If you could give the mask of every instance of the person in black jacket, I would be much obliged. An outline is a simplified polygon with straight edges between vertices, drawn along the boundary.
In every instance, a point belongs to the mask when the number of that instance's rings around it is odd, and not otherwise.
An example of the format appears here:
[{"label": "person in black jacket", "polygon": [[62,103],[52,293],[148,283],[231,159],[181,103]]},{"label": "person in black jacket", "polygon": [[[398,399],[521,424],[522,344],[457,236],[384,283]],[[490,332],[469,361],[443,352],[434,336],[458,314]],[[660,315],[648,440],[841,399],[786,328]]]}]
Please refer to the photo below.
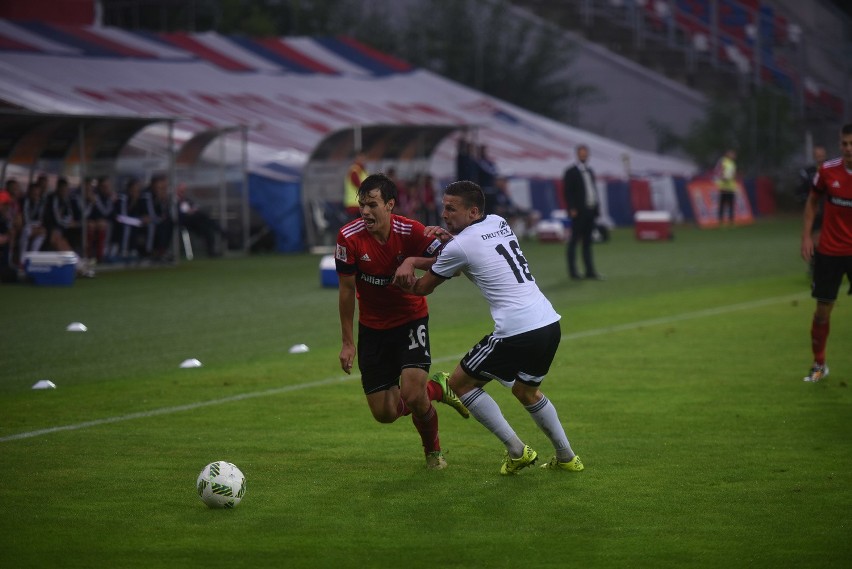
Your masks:
[{"label": "person in black jacket", "polygon": [[[569,275],[573,279],[581,279],[604,280],[595,269],[592,251],[593,232],[599,212],[599,203],[594,172],[587,164],[589,156],[589,148],[582,144],[576,147],[577,163],[565,170],[563,178],[563,188],[566,205],[571,222],[571,233],[567,248],[567,262]],[[581,243],[583,260],[585,271],[582,275],[577,269],[576,256],[577,242]]]}]

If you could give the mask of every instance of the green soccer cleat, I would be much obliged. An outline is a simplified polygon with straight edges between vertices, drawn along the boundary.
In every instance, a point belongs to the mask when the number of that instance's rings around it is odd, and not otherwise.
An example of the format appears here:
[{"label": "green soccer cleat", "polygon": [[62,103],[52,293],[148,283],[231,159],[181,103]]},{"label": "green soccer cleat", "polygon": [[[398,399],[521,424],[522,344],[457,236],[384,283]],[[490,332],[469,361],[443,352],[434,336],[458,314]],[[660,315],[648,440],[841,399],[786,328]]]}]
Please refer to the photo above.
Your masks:
[{"label": "green soccer cleat", "polygon": [[584,470],[584,466],[579,457],[575,455],[571,461],[563,462],[558,461],[557,457],[553,457],[550,461],[542,465],[541,468],[551,470],[562,470],[576,472]]},{"label": "green soccer cleat", "polygon": [[426,468],[430,470],[439,470],[447,468],[448,465],[443,455],[442,451],[434,451],[426,454]]},{"label": "green soccer cleat", "polygon": [[530,447],[525,445],[522,455],[518,458],[511,458],[507,453],[501,466],[500,474],[505,475],[514,475],[524,468],[531,466],[536,462],[538,457],[537,452]]},{"label": "green soccer cleat", "polygon": [[449,374],[445,372],[438,372],[429,377],[430,381],[437,383],[441,388],[442,392],[441,402],[450,406],[458,412],[463,418],[467,419],[470,415],[469,411],[459,398],[453,391],[448,384]]}]

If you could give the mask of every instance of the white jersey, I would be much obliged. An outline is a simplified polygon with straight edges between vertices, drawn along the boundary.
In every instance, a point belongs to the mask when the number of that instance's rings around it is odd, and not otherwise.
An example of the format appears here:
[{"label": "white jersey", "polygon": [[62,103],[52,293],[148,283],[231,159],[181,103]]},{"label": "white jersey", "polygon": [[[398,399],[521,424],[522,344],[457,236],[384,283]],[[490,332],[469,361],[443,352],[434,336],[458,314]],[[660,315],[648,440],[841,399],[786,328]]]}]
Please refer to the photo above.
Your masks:
[{"label": "white jersey", "polygon": [[505,219],[496,215],[489,215],[469,225],[444,246],[430,270],[439,277],[450,278],[460,270],[477,285],[489,304],[492,317],[495,323],[494,337],[508,337],[540,328],[556,322],[561,318],[538,287],[521,250],[516,236]]}]

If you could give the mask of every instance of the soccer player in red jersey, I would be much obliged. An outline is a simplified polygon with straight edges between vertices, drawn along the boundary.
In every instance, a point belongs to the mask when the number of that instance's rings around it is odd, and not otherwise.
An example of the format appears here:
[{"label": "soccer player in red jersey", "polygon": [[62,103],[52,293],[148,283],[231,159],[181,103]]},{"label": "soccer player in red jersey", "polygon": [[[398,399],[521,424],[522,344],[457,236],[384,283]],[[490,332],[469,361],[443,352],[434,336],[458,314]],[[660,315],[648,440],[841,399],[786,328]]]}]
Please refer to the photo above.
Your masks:
[{"label": "soccer player in red jersey", "polygon": [[[816,307],[811,328],[811,337],[814,362],[809,374],[803,380],[807,382],[817,382],[828,376],[829,370],[825,355],[830,326],[830,317],[844,274],[852,281],[852,123],[843,126],[840,135],[841,157],[823,162],[817,171],[805,207],[801,249],[802,258],[809,262],[813,257],[814,265],[812,288],[812,297],[816,299]],[[814,246],[812,230],[819,204],[823,199],[823,225],[818,245]]]},{"label": "soccer player in red jersey", "polygon": [[[339,357],[341,368],[349,374],[357,351],[363,389],[373,416],[379,423],[392,423],[402,416],[410,414],[423,443],[427,468],[442,469],[448,466],[440,448],[437,412],[430,401],[441,401],[453,407],[464,417],[468,418],[468,411],[447,384],[447,374],[441,373],[428,377],[431,361],[428,331],[428,307],[424,298],[410,294],[392,284],[396,269],[406,257],[433,257],[442,243],[439,239],[425,236],[422,223],[391,213],[397,201],[397,187],[384,173],[367,176],[358,189],[360,217],[339,229],[335,254],[336,268],[339,278],[339,312],[342,336],[342,347]],[[353,334],[356,298],[359,310],[357,349]]]}]

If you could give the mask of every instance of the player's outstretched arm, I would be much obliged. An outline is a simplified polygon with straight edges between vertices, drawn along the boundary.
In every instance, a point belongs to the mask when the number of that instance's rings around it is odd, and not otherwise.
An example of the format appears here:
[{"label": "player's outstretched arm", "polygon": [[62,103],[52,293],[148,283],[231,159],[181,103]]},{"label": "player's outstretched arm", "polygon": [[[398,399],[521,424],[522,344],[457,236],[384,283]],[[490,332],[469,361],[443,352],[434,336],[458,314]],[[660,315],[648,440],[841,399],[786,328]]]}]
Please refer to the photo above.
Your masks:
[{"label": "player's outstretched arm", "polygon": [[408,290],[413,286],[416,279],[415,269],[424,270],[428,270],[434,263],[436,259],[433,257],[407,257],[400,265],[395,272],[394,276],[393,283],[403,289]]},{"label": "player's outstretched arm", "polygon": [[431,272],[426,272],[424,275],[416,280],[410,290],[411,293],[420,296],[425,296],[430,294],[441,284],[446,280],[437,276]]}]

